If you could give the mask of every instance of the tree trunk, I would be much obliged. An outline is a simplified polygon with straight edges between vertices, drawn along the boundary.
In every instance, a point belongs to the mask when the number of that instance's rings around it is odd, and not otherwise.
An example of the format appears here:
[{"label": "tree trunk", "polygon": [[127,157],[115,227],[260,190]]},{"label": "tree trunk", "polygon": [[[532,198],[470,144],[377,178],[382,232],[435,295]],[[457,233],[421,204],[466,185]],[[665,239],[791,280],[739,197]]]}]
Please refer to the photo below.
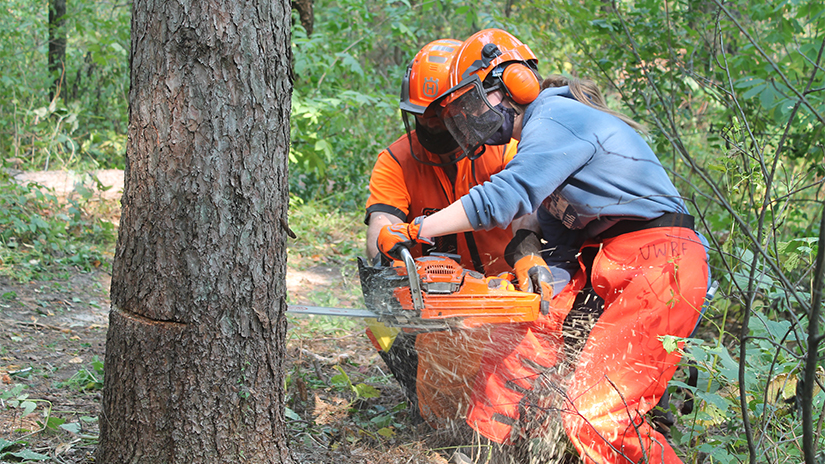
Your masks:
[{"label": "tree trunk", "polygon": [[292,0],[292,8],[298,12],[299,16],[299,20],[307,35],[310,36],[313,31],[314,23],[313,0]]},{"label": "tree trunk", "polygon": [[65,70],[65,58],[67,39],[67,32],[65,26],[66,4],[66,0],[51,0],[49,11],[49,28],[48,67],[52,80],[49,98],[51,102],[59,93],[64,82]]},{"label": "tree trunk", "polygon": [[290,73],[290,3],[284,0],[135,0],[132,7],[131,78],[128,143],[122,215],[113,269],[110,318],[106,349],[103,412],[97,461],[105,463],[290,462],[284,431],[285,285],[286,259],[284,226],[288,207],[287,168],[292,81]]}]

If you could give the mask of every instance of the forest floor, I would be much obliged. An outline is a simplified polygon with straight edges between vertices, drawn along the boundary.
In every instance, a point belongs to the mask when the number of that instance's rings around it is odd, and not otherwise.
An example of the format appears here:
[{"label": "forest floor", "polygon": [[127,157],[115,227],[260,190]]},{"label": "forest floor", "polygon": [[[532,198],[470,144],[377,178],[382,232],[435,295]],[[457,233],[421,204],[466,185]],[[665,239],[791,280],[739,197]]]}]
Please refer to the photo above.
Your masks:
[{"label": "forest floor", "polygon": [[[98,442],[103,382],[103,367],[110,302],[112,243],[103,262],[89,272],[67,266],[36,274],[34,278],[16,278],[0,260],[0,356],[0,462],[92,463]],[[286,434],[295,464],[347,464],[353,463],[448,464],[457,444],[468,445],[447,432],[437,432],[413,417],[403,392],[365,334],[364,320],[288,314],[286,381]],[[355,260],[364,248],[364,227],[359,214],[342,214],[333,208],[301,204],[290,208],[290,226],[299,236],[288,243],[287,291],[289,304],[347,307],[362,307],[363,303]],[[101,189],[96,201],[107,202],[106,219],[118,224],[123,177],[119,170],[96,173]],[[34,181],[47,187],[58,197],[70,196],[77,177],[60,171],[20,174],[18,181]],[[552,463],[556,460],[532,456],[523,462]],[[467,437],[472,446],[477,438]]]},{"label": "forest floor", "polygon": [[[104,263],[90,273],[66,266],[42,279],[22,280],[0,277],[0,462],[36,462],[81,463],[94,462],[101,408],[103,364],[110,303],[111,264]],[[438,449],[438,439],[426,426],[413,424],[402,392],[364,333],[363,320],[290,315],[287,348],[287,434],[295,463],[446,463],[451,450]],[[290,303],[357,307],[360,303],[360,291],[354,263],[290,243],[287,282]],[[57,171],[19,176],[20,180],[33,180],[52,189],[57,196],[70,194],[74,180],[70,174]],[[112,201],[111,220],[118,223],[122,174],[118,171],[97,173],[99,181],[109,187],[101,201]],[[372,394],[356,393],[351,385],[368,385]],[[358,238],[345,237],[350,243]]]}]

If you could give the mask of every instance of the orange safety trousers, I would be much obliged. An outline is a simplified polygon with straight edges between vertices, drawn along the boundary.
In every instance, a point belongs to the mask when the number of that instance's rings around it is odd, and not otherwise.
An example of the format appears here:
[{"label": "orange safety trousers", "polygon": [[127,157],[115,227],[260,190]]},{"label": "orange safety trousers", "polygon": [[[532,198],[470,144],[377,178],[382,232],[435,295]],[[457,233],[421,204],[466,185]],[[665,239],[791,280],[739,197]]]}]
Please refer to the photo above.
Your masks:
[{"label": "orange safety trousers", "polygon": [[[651,427],[644,416],[656,405],[664,393],[681,357],[679,349],[668,353],[660,339],[665,336],[689,337],[699,319],[708,283],[707,253],[698,235],[689,228],[648,228],[584,246],[599,247],[589,272],[594,291],[604,299],[604,310],[591,330],[580,355],[573,363],[573,372],[558,391],[543,384],[546,395],[557,395],[560,400],[548,404],[563,404],[558,409],[565,432],[585,463],[682,463],[664,436]],[[538,321],[536,327],[527,327],[522,339],[507,338],[497,346],[506,354],[484,355],[468,420],[480,433],[499,443],[513,443],[513,428],[501,427],[509,420],[526,420],[517,413],[532,412],[513,393],[520,388],[506,388],[515,384],[528,393],[542,372],[546,378],[550,367],[563,365],[562,334],[554,335],[546,330],[561,322]],[[584,278],[583,269],[558,297],[566,298]],[[566,317],[565,301],[556,305],[555,317]],[[487,365],[487,361],[497,361],[498,365]]]}]

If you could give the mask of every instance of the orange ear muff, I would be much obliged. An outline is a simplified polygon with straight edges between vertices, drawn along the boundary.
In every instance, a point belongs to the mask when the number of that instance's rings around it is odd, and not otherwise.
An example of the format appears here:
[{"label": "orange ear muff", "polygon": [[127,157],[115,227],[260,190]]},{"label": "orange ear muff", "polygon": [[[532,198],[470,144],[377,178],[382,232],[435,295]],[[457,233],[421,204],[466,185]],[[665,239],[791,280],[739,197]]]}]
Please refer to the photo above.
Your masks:
[{"label": "orange ear muff", "polygon": [[521,105],[525,105],[534,101],[540,93],[540,84],[536,75],[530,68],[520,63],[515,63],[506,67],[501,75],[501,79],[507,90],[511,98],[517,103]]}]

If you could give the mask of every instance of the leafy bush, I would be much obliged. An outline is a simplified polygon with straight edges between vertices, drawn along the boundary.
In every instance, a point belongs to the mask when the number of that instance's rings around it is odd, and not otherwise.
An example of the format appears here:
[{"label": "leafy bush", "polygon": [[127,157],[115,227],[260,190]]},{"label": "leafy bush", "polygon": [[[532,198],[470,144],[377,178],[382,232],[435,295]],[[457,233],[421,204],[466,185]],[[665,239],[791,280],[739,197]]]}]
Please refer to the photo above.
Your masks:
[{"label": "leafy bush", "polygon": [[369,175],[379,152],[405,133],[398,107],[401,82],[408,64],[422,46],[435,39],[447,37],[462,39],[480,28],[506,26],[522,32],[517,21],[509,22],[503,13],[507,6],[495,1],[474,2],[470,5],[463,1],[429,1],[417,3],[352,0],[331,2],[324,0],[314,3],[315,26],[311,37],[307,35],[296,18],[293,22],[293,45],[295,83],[292,112],[290,163],[290,192],[304,200],[324,200],[350,210],[361,210],[367,197]]},{"label": "leafy bush", "polygon": [[[803,433],[800,421],[800,380],[804,374],[803,349],[806,345],[805,334],[788,321],[777,322],[761,313],[754,313],[749,330],[754,346],[744,362],[745,407],[754,439],[765,444],[763,462],[803,461],[799,439]],[[685,429],[675,429],[674,439],[686,449],[694,450],[694,459],[698,459],[700,454],[711,457],[714,462],[740,462],[748,457],[748,440],[743,422],[743,413],[739,387],[740,383],[739,362],[725,346],[717,343],[709,344],[698,339],[688,342],[685,358],[699,368],[698,387],[692,387],[680,382],[673,382],[677,386],[690,390],[698,402],[691,415],[682,417],[681,424]],[[814,421],[819,421],[825,396],[817,386],[813,405],[815,410]],[[825,371],[820,367],[817,374],[818,382],[825,381]],[[825,438],[819,437],[819,448],[825,445]]]},{"label": "leafy bush", "polygon": [[44,271],[51,265],[75,266],[87,271],[110,261],[105,257],[115,240],[114,225],[92,214],[90,209],[93,191],[79,187],[80,199],[71,199],[67,205],[60,204],[56,196],[50,193],[44,193],[45,189],[34,183],[22,185],[8,178],[0,181],[0,273],[22,280],[27,280]]}]

